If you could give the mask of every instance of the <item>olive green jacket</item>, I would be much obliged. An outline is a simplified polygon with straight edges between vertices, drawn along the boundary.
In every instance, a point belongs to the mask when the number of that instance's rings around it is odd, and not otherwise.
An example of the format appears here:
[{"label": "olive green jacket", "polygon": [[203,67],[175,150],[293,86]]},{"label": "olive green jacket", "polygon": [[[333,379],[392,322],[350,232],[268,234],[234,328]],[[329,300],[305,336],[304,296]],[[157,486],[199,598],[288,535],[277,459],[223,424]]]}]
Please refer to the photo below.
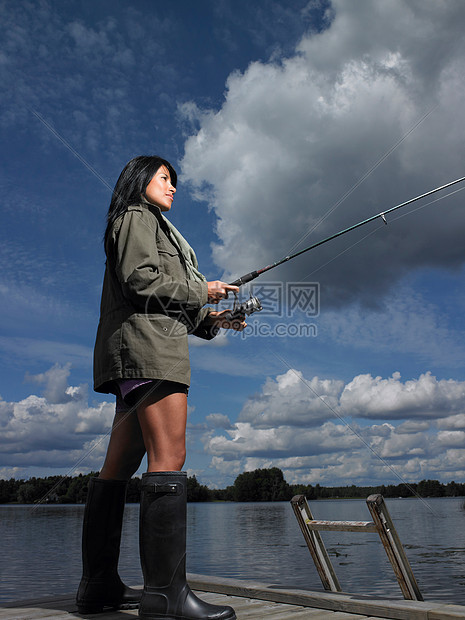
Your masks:
[{"label": "olive green jacket", "polygon": [[188,349],[188,332],[209,340],[217,333],[205,320],[210,310],[202,308],[207,302],[207,283],[188,279],[184,259],[158,208],[146,203],[129,207],[127,212],[116,220],[108,235],[106,245],[107,259],[102,292],[99,323],[94,351],[94,390],[106,393],[115,391],[112,382],[116,379],[150,378],[174,381],[190,385],[190,367]]}]

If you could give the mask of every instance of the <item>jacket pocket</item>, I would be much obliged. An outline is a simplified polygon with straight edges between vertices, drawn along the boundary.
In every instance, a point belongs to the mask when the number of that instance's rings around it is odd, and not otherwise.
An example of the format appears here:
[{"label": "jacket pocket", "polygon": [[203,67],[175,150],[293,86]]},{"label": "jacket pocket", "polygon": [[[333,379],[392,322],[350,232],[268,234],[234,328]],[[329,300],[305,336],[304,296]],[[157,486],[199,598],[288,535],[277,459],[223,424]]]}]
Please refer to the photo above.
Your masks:
[{"label": "jacket pocket", "polygon": [[175,256],[179,254],[179,253],[176,248],[163,239],[157,239],[156,243],[158,252],[165,253],[170,254],[168,255]]},{"label": "jacket pocket", "polygon": [[186,271],[184,265],[183,258],[176,249],[165,241],[157,242],[157,249],[159,261],[159,268],[161,272],[167,274],[175,280],[183,282],[186,280]]},{"label": "jacket pocket", "polygon": [[[143,376],[169,379],[189,383],[189,362],[186,326],[181,322],[169,316],[161,315],[134,313],[122,324],[122,342],[121,347],[123,368],[125,376]],[[184,375],[184,379],[179,377]]]}]

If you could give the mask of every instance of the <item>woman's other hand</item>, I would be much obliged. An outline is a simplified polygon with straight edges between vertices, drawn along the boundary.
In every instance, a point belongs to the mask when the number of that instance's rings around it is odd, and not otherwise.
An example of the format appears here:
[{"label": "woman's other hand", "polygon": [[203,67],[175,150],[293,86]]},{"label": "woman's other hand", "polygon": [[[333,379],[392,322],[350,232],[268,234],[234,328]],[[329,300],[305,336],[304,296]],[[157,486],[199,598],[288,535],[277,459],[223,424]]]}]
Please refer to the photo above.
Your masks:
[{"label": "woman's other hand", "polygon": [[235,331],[243,331],[247,325],[244,316],[237,317],[232,320],[227,318],[231,311],[229,310],[225,310],[220,312],[211,311],[208,316],[211,323],[217,327],[225,329],[232,329]]}]

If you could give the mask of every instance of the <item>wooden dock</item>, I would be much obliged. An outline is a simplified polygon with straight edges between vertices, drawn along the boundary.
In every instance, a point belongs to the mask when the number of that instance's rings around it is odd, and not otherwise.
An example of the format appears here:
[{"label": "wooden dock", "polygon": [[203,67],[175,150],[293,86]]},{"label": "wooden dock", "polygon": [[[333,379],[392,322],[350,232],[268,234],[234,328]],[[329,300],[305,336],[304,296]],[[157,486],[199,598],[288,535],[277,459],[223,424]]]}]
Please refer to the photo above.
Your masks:
[{"label": "wooden dock", "polygon": [[[230,605],[235,609],[238,620],[260,620],[268,618],[272,620],[358,620],[376,618],[386,618],[400,620],[451,620],[465,617],[465,606],[404,600],[390,600],[342,593],[322,592],[282,588],[259,583],[189,574],[189,582],[193,590],[204,600],[213,604]],[[94,618],[104,620],[130,620],[137,617],[137,610],[110,611],[96,615],[81,616],[77,612],[73,594],[38,600],[25,600],[0,606],[0,620],[69,620],[73,618]]]}]

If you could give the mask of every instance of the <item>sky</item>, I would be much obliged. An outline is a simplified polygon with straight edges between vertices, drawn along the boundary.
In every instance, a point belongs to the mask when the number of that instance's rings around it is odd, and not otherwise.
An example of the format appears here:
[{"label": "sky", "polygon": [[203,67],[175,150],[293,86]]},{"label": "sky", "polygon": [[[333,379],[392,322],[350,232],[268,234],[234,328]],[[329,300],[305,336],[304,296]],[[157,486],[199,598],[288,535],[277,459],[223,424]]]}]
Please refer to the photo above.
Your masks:
[{"label": "sky", "polygon": [[[0,2],[1,141],[0,314],[0,479],[96,472],[102,465],[114,410],[113,398],[92,391],[92,359],[104,265],[102,239],[111,191],[126,161],[139,154],[160,154],[178,170],[178,189],[170,218],[195,249],[206,278],[230,280],[274,262],[350,226],[465,175],[465,38],[465,3],[461,0],[285,0],[113,1],[4,0]],[[212,488],[225,488],[243,471],[279,466],[288,482],[328,486],[398,484],[430,479],[465,481],[465,345],[464,341],[465,183],[459,183],[386,216],[387,226],[380,218],[289,261],[241,288],[241,302],[252,294],[261,298],[263,310],[248,317],[248,328],[241,334],[221,332],[211,343],[191,338],[192,382],[189,397],[187,473]]]}]

